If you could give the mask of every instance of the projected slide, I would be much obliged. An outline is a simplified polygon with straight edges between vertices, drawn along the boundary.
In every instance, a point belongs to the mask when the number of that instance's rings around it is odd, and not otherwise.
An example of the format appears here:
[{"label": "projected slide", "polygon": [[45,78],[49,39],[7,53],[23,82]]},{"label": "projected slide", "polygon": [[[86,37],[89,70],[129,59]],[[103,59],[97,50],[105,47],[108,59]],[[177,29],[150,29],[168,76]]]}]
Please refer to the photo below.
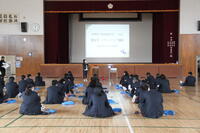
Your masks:
[{"label": "projected slide", "polygon": [[86,33],[86,39],[85,37],[86,43],[86,58],[124,58],[129,57],[129,24],[87,24],[85,25]]}]

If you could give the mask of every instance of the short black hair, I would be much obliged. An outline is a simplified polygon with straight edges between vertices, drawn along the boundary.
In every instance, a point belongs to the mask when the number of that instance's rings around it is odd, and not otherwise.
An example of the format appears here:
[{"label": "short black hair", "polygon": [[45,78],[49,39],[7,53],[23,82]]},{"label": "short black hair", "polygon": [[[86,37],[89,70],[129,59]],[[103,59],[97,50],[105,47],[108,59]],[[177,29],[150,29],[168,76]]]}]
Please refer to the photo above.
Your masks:
[{"label": "short black hair", "polygon": [[188,72],[188,74],[192,75],[192,72]]}]

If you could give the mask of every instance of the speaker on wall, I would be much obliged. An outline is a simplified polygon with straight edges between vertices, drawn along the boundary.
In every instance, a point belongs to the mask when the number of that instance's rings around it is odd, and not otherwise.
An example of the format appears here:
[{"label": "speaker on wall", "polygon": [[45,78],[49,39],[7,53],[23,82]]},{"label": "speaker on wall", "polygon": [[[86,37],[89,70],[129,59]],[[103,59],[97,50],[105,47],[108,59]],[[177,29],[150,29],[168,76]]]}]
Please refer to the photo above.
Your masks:
[{"label": "speaker on wall", "polygon": [[21,32],[27,32],[27,26],[28,26],[27,22],[21,22]]},{"label": "speaker on wall", "polygon": [[198,22],[197,20],[198,31],[200,31],[200,19]]}]

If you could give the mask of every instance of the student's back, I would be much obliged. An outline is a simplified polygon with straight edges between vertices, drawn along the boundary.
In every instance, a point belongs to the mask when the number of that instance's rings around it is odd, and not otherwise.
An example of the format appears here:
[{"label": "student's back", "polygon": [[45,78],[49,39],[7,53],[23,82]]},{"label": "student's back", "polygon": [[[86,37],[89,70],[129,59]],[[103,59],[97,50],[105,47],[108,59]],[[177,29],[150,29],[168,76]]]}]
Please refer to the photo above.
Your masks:
[{"label": "student's back", "polygon": [[111,107],[108,102],[106,94],[103,92],[101,88],[95,88],[94,93],[91,97],[84,113],[83,114],[87,116],[96,117],[110,117],[114,115],[114,113]]},{"label": "student's back", "polygon": [[22,97],[23,101],[20,107],[20,114],[27,115],[36,115],[44,113],[41,111],[41,107],[40,98],[36,92],[29,90],[28,94],[25,90],[22,94]]},{"label": "student's back", "polygon": [[31,80],[31,74],[27,74],[27,79],[26,80],[28,84],[29,85],[33,87],[34,86],[34,82],[32,78]]},{"label": "student's back", "polygon": [[42,77],[39,72],[38,74],[37,72],[37,76],[35,78],[35,86],[45,86],[45,82],[44,82]]},{"label": "student's back", "polygon": [[18,86],[16,82],[14,82],[14,77],[10,77],[9,80],[8,84],[7,82],[5,86],[7,90],[6,93],[6,94],[8,97],[9,98],[15,98],[18,93],[19,93]]},{"label": "student's back", "polygon": [[60,87],[56,86],[57,82],[58,81],[53,80],[52,82],[52,86],[48,87],[47,90],[47,96],[45,101],[43,102],[46,104],[61,104],[63,101],[65,96],[63,91]]},{"label": "student's back", "polygon": [[19,82],[19,91],[20,93],[24,92],[27,87],[28,83],[25,79],[25,75],[23,75],[22,74],[21,79]]},{"label": "student's back", "polygon": [[195,86],[196,78],[193,76],[190,76],[186,77],[186,79],[184,85],[185,86]]},{"label": "student's back", "polygon": [[162,116],[163,114],[163,107],[162,102],[163,104],[163,99],[161,93],[154,89],[149,90],[151,91],[146,91],[140,98],[139,105],[140,111],[141,109],[141,114],[145,117],[154,118],[158,118]]},{"label": "student's back", "polygon": [[172,92],[170,88],[170,84],[168,78],[167,80],[165,76],[161,74],[159,81],[156,83],[159,85],[158,90],[159,92],[164,93],[171,93]]}]

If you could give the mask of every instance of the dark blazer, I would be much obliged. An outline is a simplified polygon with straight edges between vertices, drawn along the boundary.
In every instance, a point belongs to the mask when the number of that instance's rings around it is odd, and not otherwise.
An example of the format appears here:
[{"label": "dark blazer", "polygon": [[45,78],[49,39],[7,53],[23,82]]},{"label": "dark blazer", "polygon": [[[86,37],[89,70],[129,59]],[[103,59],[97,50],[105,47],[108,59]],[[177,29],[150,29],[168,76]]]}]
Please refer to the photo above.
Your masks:
[{"label": "dark blazer", "polygon": [[152,89],[154,90],[147,91],[142,94],[139,100],[139,106],[141,113],[144,117],[154,118],[158,118],[162,116],[164,111],[163,112],[163,107],[162,102],[163,104],[163,98],[161,93],[156,90]]},{"label": "dark blazer", "polygon": [[[94,93],[91,97],[89,101],[89,103],[86,108],[84,113],[83,114],[87,116],[96,117],[110,117],[114,115],[114,113],[110,105],[109,105],[107,97],[105,93],[102,93],[102,95],[98,95]],[[94,89],[98,89],[100,88],[96,88]]]},{"label": "dark blazer", "polygon": [[82,100],[82,103],[86,105],[89,104],[89,100],[90,100],[92,93],[93,95],[94,90],[95,89],[91,87],[87,87],[85,93],[85,95]]},{"label": "dark blazer", "polygon": [[45,82],[44,82],[42,77],[40,76],[36,76],[35,79],[35,86],[45,86]]},{"label": "dark blazer", "polygon": [[8,98],[15,98],[18,94],[19,93],[18,86],[16,82],[9,81],[8,84],[7,82],[5,86],[7,90],[6,95],[7,93]]},{"label": "dark blazer", "polygon": [[160,79],[158,82],[159,87],[158,90],[159,92],[164,93],[171,93],[170,85],[169,80],[165,79]]},{"label": "dark blazer", "polygon": [[44,100],[44,104],[61,104],[63,102],[65,95],[63,91],[60,87],[56,86],[51,86],[47,88],[47,96],[45,102]]},{"label": "dark blazer", "polygon": [[196,78],[193,76],[187,76],[184,83],[183,82],[183,86],[195,86]]},{"label": "dark blazer", "polygon": [[25,80],[20,80],[19,83],[19,92],[22,92],[20,93],[24,92],[28,84],[29,83]]},{"label": "dark blazer", "polygon": [[30,84],[33,88],[34,85],[34,83],[33,79],[29,78],[26,79],[26,80],[29,86]]},{"label": "dark blazer", "polygon": [[128,88],[129,80],[129,76],[127,75],[123,75],[121,78],[120,83],[121,85],[127,88]]},{"label": "dark blazer", "polygon": [[19,113],[25,115],[35,115],[42,114],[41,107],[40,98],[36,92],[32,91],[30,95],[25,95],[25,92],[22,93],[22,97],[23,101],[20,107]]}]

